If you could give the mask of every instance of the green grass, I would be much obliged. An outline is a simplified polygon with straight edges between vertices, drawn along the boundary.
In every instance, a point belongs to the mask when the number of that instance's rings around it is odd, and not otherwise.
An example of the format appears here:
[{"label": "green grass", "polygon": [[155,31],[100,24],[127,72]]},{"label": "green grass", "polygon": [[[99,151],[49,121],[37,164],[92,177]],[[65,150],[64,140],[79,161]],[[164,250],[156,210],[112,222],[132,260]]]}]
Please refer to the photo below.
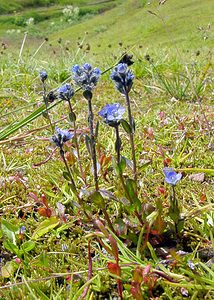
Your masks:
[{"label": "green grass", "polygon": [[[99,51],[96,44],[100,44],[106,49],[111,44],[113,49],[122,39],[125,45],[134,45],[132,44],[142,45],[144,49],[153,49],[159,47],[163,48],[170,47],[174,44],[178,44],[183,49],[195,49],[212,45],[213,32],[209,31],[207,40],[203,41],[203,34],[198,30],[198,26],[205,27],[211,22],[214,5],[209,1],[188,1],[190,5],[186,5],[187,1],[167,1],[165,5],[158,7],[155,2],[150,5],[140,5],[140,1],[136,1],[128,0],[119,6],[101,16],[98,16],[79,25],[64,30],[60,32],[60,36],[65,39],[69,39],[70,33],[75,38],[82,34],[86,28],[89,33],[88,40],[95,51]],[[148,13],[148,10],[156,13],[158,17],[162,17],[165,21],[167,29],[161,20],[155,16]],[[99,32],[99,27],[106,27],[105,32]],[[57,32],[52,38],[59,34]],[[171,38],[167,31],[170,31]]]}]

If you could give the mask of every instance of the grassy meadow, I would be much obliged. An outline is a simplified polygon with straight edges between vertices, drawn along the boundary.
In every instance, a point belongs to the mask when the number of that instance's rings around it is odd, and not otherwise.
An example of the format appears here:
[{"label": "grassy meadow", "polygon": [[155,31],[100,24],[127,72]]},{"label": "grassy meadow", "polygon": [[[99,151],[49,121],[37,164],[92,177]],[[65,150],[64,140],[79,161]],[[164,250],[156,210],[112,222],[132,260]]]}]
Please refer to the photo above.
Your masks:
[{"label": "grassy meadow", "polygon": [[[63,300],[129,299],[144,300],[214,299],[214,199],[213,84],[213,2],[208,0],[170,0],[166,1],[124,0],[97,1],[93,0],[36,0],[1,0],[0,9],[0,224],[0,299],[42,299]],[[86,64],[91,64],[94,77],[99,78],[92,90],[88,90],[75,79],[73,66]],[[111,79],[121,63],[130,70],[125,76],[132,75],[130,85],[121,79],[117,82]],[[110,109],[102,119],[99,113],[105,105],[117,103],[125,109],[112,115]],[[69,98],[63,99],[58,89],[66,84],[71,84],[75,93]],[[123,92],[114,86],[119,83],[124,88]],[[114,119],[113,123],[107,119],[108,114]],[[172,175],[163,173],[170,168]],[[45,71],[47,76],[42,77],[40,71]],[[63,131],[58,135],[56,127]],[[94,68],[100,68],[101,74]]]}]

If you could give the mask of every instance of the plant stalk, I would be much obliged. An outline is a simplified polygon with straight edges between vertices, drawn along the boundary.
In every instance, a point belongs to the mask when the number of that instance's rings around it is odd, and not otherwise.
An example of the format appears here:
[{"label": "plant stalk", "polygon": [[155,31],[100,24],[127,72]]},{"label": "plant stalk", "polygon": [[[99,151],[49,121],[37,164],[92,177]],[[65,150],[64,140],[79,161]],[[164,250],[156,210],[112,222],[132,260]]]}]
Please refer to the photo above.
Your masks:
[{"label": "plant stalk", "polygon": [[[172,189],[172,198],[173,206],[173,210],[175,210],[175,207],[177,211],[178,207],[178,203],[176,197],[175,187],[173,184]],[[178,223],[175,219],[174,221],[175,229],[176,237],[178,237]]]},{"label": "plant stalk", "polygon": [[128,114],[129,122],[131,129],[132,132],[129,135],[131,147],[132,155],[133,167],[133,171],[134,179],[137,183],[137,172],[136,161],[135,150],[134,139],[134,135],[133,120],[131,110],[130,100],[128,91],[125,91],[126,105],[127,103],[128,110]]},{"label": "plant stalk", "polygon": [[[117,146],[120,145],[119,127],[120,126],[117,126],[115,127],[116,135],[116,142],[117,148],[116,146],[117,158],[117,163],[118,167],[119,175],[120,180],[126,195],[130,203],[131,204],[132,204],[132,200],[127,189],[123,176],[122,172],[120,168],[120,161],[121,157],[120,152],[120,147]],[[140,224],[144,226],[144,223],[139,213],[135,209],[135,214],[138,219],[140,223]]]},{"label": "plant stalk", "polygon": [[117,154],[117,163],[119,167],[120,161],[120,148],[121,148],[120,146],[121,142],[119,134],[119,126],[115,126],[116,138],[116,145],[115,149]]},{"label": "plant stalk", "polygon": [[94,127],[94,117],[92,108],[92,104],[91,99],[87,99],[88,101],[88,119],[90,131],[91,150],[91,154],[93,163],[94,176],[95,188],[97,192],[99,189],[98,179],[97,172],[97,166],[96,151],[95,144]]},{"label": "plant stalk", "polygon": [[48,110],[48,104],[46,92],[46,86],[44,81],[42,81],[43,89],[43,100],[45,104],[45,109],[46,107],[45,113],[47,117],[51,127],[52,132],[54,132],[54,128],[52,123],[51,120]]},{"label": "plant stalk", "polygon": [[[84,182],[86,186],[86,179],[83,169],[80,156],[80,151],[78,142],[77,137],[77,131],[76,122],[74,119],[73,123],[74,133],[74,140],[77,152],[77,158],[78,162],[81,175],[81,176],[84,181]],[[72,106],[70,100],[68,100],[70,112],[72,114],[74,114]]]},{"label": "plant stalk", "polygon": [[87,218],[87,219],[91,221],[92,218],[91,218],[85,210],[83,206],[83,204],[82,200],[79,195],[77,190],[76,187],[73,177],[71,173],[71,171],[65,158],[64,151],[61,146],[60,151],[60,155],[62,158],[65,165],[67,171],[69,175],[72,186],[72,190],[77,198],[79,202],[79,203],[82,207],[84,213]]}]

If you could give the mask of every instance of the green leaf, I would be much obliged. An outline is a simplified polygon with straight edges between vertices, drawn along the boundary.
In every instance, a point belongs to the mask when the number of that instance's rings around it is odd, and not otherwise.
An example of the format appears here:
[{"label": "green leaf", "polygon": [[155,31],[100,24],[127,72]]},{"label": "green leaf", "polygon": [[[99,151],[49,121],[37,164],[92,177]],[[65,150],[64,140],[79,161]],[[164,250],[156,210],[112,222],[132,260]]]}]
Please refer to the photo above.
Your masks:
[{"label": "green leaf", "polygon": [[101,208],[105,207],[105,202],[103,196],[99,193],[101,192],[96,191],[94,192],[90,195],[90,198],[91,202],[96,203],[94,204],[98,205],[99,208]]},{"label": "green leaf", "polygon": [[34,249],[35,245],[35,242],[31,241],[27,241],[23,243],[21,247],[21,248],[25,254],[25,252],[27,252],[32,251],[30,250]]},{"label": "green leaf", "polygon": [[7,228],[7,230],[11,231],[15,233],[19,231],[19,227],[11,223],[10,223],[4,219],[1,220],[2,228],[3,231],[4,233],[4,229]]},{"label": "green leaf", "polygon": [[141,209],[141,203],[137,196],[136,197],[137,193],[137,186],[136,182],[132,179],[127,179],[126,182],[127,191],[129,195],[129,197],[130,197],[135,208]]},{"label": "green leaf", "polygon": [[74,112],[70,112],[69,114],[69,118],[71,122],[75,122],[76,120],[76,116]]},{"label": "green leaf", "polygon": [[123,173],[126,167],[126,160],[122,155],[121,158],[119,165],[118,166],[117,162],[115,158],[112,158],[112,165],[114,169],[115,172],[118,176]]},{"label": "green leaf", "polygon": [[12,277],[14,273],[18,267],[18,265],[13,261],[8,261],[1,269],[1,276],[4,278],[8,278]]},{"label": "green leaf", "polygon": [[129,194],[132,198],[136,197],[137,188],[137,184],[136,183],[133,179],[129,179],[129,177],[126,181],[127,191],[128,189]]},{"label": "green leaf", "polygon": [[181,232],[183,230],[184,226],[184,219],[181,219],[181,217],[178,221],[178,232]]},{"label": "green leaf", "polygon": [[120,171],[119,167],[115,158],[113,156],[112,161],[112,165],[114,170],[117,176],[118,175],[119,176],[120,175]]},{"label": "green leaf", "polygon": [[88,152],[90,155],[91,157],[91,140],[89,136],[87,135],[85,135],[85,139],[86,147],[88,151]]},{"label": "green leaf", "polygon": [[121,122],[121,124],[125,131],[130,134],[131,132],[132,134],[132,129],[130,125],[126,120],[122,119]]},{"label": "green leaf", "polygon": [[[46,111],[46,108],[44,104],[42,105],[29,115],[20,121],[14,122],[7,126],[2,130],[0,132],[0,140],[4,140],[5,139],[10,135],[34,120],[44,113],[42,112]],[[56,102],[48,107],[48,111],[49,110],[60,103],[63,100],[58,100],[60,101]]]},{"label": "green leaf", "polygon": [[120,166],[118,166],[121,172],[122,173],[123,173],[126,167],[126,158],[122,156],[121,155],[121,159],[119,165]]},{"label": "green leaf", "polygon": [[19,232],[19,227],[16,226],[10,223],[4,219],[2,219],[1,222],[1,227],[3,234],[5,234],[11,242],[15,245],[16,245],[16,242],[15,233]]},{"label": "green leaf", "polygon": [[72,180],[71,176],[68,172],[64,171],[63,173],[63,177],[69,182],[69,185],[72,191],[75,195],[77,195],[77,191],[75,186],[72,182]]},{"label": "green leaf", "polygon": [[18,257],[19,255],[19,248],[9,240],[8,240],[3,243],[3,244],[6,249],[11,252],[17,255]]},{"label": "green leaf", "polygon": [[[56,229],[56,233],[57,235],[61,233],[63,231],[68,229],[71,225],[72,224],[66,223],[60,226],[60,227]],[[77,218],[75,219],[74,219],[72,223],[76,221],[77,220],[79,219]]]},{"label": "green leaf", "polygon": [[59,224],[59,219],[57,217],[53,216],[54,217],[51,217],[42,222],[34,232],[32,238],[32,240],[36,240],[44,235],[49,232]]}]

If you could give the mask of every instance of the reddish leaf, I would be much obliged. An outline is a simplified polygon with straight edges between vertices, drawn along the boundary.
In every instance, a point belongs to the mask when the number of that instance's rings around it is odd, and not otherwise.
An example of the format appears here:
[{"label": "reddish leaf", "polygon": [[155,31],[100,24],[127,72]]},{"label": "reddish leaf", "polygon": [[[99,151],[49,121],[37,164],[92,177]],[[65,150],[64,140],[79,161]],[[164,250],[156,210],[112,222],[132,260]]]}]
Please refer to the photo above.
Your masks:
[{"label": "reddish leaf", "polygon": [[171,158],[166,158],[164,161],[164,167],[168,167],[169,166],[171,162]]},{"label": "reddish leaf", "polygon": [[42,194],[41,196],[41,200],[42,202],[45,206],[47,209],[49,207],[47,199],[45,194]]},{"label": "reddish leaf", "polygon": [[207,199],[206,194],[202,194],[200,198],[200,199],[199,203],[204,203]]},{"label": "reddish leaf", "polygon": [[120,277],[121,275],[121,270],[118,264],[116,263],[108,262],[108,266],[107,264],[109,272]]},{"label": "reddish leaf", "polygon": [[38,213],[42,216],[50,218],[52,214],[52,212],[50,208],[45,208],[43,207],[38,209]]},{"label": "reddish leaf", "polygon": [[159,194],[165,195],[166,193],[166,189],[165,188],[160,186],[159,188],[158,186],[158,190]]}]

